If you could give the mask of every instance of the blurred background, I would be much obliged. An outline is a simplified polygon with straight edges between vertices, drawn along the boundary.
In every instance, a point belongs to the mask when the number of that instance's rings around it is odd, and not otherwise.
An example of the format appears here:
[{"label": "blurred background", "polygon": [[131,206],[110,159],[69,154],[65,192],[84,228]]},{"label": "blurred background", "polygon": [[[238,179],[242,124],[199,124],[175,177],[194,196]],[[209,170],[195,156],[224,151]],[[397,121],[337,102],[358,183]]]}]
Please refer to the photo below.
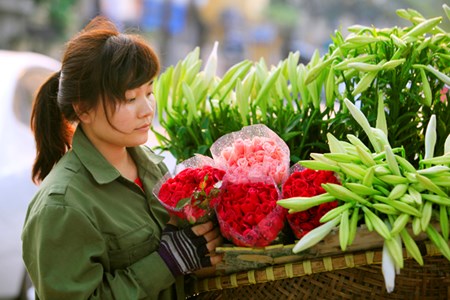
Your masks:
[{"label": "blurred background", "polygon": [[398,0],[394,1],[382,0],[340,0],[336,1],[320,0],[311,1],[305,0],[0,0],[0,49],[39,52],[59,60],[65,41],[78,31],[95,15],[102,14],[108,16],[123,28],[131,28],[137,30],[145,36],[159,53],[164,67],[174,64],[197,46],[201,47],[202,56],[207,56],[215,40],[219,41],[219,73],[242,59],[258,60],[262,57],[269,63],[276,63],[290,52],[299,50],[303,61],[307,62],[312,53],[316,49],[325,52],[335,29],[342,29],[344,34],[347,27],[356,24],[382,27],[410,25],[394,13],[397,8],[412,8],[418,10],[427,18],[443,15],[442,5],[445,0]]},{"label": "blurred background", "polygon": [[[262,57],[269,66],[287,58],[289,52],[299,51],[301,62],[307,63],[316,49],[324,55],[336,28],[346,35],[348,26],[357,24],[377,27],[410,26],[409,22],[396,16],[396,8],[412,8],[423,14],[425,18],[444,16],[442,0],[335,0],[149,0],[0,0],[0,144],[0,241],[0,299],[33,299],[33,291],[22,262],[20,236],[27,207],[37,188],[31,181],[31,166],[34,159],[34,142],[29,126],[32,99],[37,89],[49,75],[60,68],[59,63],[67,40],[80,30],[96,15],[106,15],[122,29],[140,33],[153,45],[162,62],[162,70],[177,63],[196,47],[200,47],[200,55],[205,62],[215,42],[219,41],[217,76],[223,74],[228,68],[244,59],[259,61]],[[169,154],[163,154],[170,171],[175,167],[175,159]],[[447,19],[440,26],[448,32],[450,23]],[[152,146],[157,145],[154,135],[148,143]],[[153,125],[160,132],[157,118]]]}]

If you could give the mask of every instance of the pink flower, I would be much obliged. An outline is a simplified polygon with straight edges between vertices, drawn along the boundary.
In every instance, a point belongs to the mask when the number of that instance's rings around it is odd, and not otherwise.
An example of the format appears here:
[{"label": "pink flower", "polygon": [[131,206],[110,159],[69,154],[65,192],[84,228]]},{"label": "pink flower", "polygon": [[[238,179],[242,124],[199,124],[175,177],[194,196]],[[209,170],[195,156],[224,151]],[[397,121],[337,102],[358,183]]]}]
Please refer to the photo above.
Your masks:
[{"label": "pink flower", "polygon": [[227,180],[234,183],[252,182],[273,180],[278,185],[285,181],[289,174],[290,153],[289,149],[282,139],[267,127],[263,125],[254,125],[245,127],[240,131],[223,136],[212,145],[211,152],[216,164],[227,171]]},{"label": "pink flower", "polygon": [[449,88],[446,86],[445,86],[441,89],[440,94],[440,99],[442,103],[446,103],[447,99],[447,93],[449,92]]},{"label": "pink flower", "polygon": [[280,197],[278,188],[287,178],[289,174],[290,153],[288,147],[283,140],[266,126],[261,124],[244,127],[239,131],[228,134],[217,140],[211,147],[211,152],[216,165],[227,172],[223,178],[224,186],[216,203],[216,213],[223,236],[238,246],[265,246],[275,241],[284,225],[286,216],[286,210],[275,203]]}]

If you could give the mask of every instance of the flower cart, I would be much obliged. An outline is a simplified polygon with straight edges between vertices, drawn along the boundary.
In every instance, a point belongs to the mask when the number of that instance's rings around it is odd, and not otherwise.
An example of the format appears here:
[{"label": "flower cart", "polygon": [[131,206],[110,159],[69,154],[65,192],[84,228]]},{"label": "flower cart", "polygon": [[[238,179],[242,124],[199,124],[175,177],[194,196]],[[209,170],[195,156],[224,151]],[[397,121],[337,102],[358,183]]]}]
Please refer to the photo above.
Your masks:
[{"label": "flower cart", "polygon": [[[421,160],[421,163],[443,164],[416,170],[404,160],[394,154],[386,140],[373,136],[373,132],[381,134],[373,128],[365,127],[375,149],[384,143],[384,151],[367,155],[367,161],[355,159],[352,173],[327,155],[329,165],[321,164],[320,160],[302,162],[308,165],[328,170],[336,167],[342,184],[320,183],[327,192],[311,197],[293,197],[277,201],[282,206],[290,209],[291,214],[297,211],[307,211],[322,203],[340,200],[341,204],[325,213],[320,219],[323,224],[302,235],[295,245],[280,244],[263,247],[219,247],[216,252],[224,254],[224,262],[216,268],[218,276],[199,280],[190,286],[190,293],[200,299],[234,298],[253,299],[261,296],[282,298],[302,297],[318,299],[341,298],[375,299],[394,298],[410,298],[412,294],[419,299],[447,299],[450,292],[450,258],[448,213],[450,202],[448,192],[450,169],[450,134],[446,141],[445,155]],[[388,174],[369,172],[383,166],[390,170],[399,169],[398,175],[393,175],[388,179],[405,178],[402,182],[383,182],[379,179]],[[362,126],[367,125],[367,120],[349,101],[345,102]],[[425,138],[427,144],[433,144],[433,117]],[[330,150],[337,151],[346,144],[330,138]],[[363,175],[356,174],[358,163],[367,167]],[[348,145],[346,152],[334,152],[340,154],[352,155]],[[427,146],[426,158],[434,148]],[[367,175],[372,173],[370,184],[367,186]],[[420,203],[413,202],[416,196],[420,197]],[[357,186],[364,189],[350,191]],[[344,157],[340,155],[335,157],[338,161]],[[330,190],[330,186],[341,187]],[[408,187],[399,191],[404,184]],[[374,158],[381,155],[381,161]],[[381,196],[384,189],[386,197]],[[317,178],[309,177],[312,182]]]},{"label": "flower cart", "polygon": [[424,265],[420,266],[411,258],[406,259],[400,274],[396,276],[395,289],[392,293],[387,293],[381,268],[382,258],[382,238],[364,228],[358,233],[353,246],[344,253],[340,250],[337,233],[333,232],[319,244],[309,250],[308,254],[292,255],[293,245],[275,245],[257,249],[233,247],[224,247],[216,250],[225,254],[224,263],[218,267],[222,275],[200,279],[189,287],[190,299],[450,299],[450,262],[423,236],[418,244],[424,259]]},{"label": "flower cart", "polygon": [[[160,142],[160,149],[169,151],[181,162],[197,153],[212,157],[215,166],[225,173],[214,185],[218,190],[208,209],[214,211],[223,235],[229,243],[217,249],[225,257],[213,276],[199,276],[187,285],[189,298],[197,299],[450,299],[450,256],[449,233],[450,197],[450,80],[449,33],[440,27],[443,17],[427,19],[416,10],[397,10],[397,15],[413,23],[409,28],[379,28],[354,25],[349,28],[350,35],[345,38],[337,30],[327,53],[321,58],[317,52],[307,65],[299,64],[299,53],[291,53],[287,59],[269,68],[263,60],[257,63],[242,61],[231,68],[220,78],[215,74],[217,43],[202,71],[197,49],[173,67],[167,69],[155,82],[155,92],[159,102],[158,114],[165,133],[155,132]],[[198,198],[187,198],[177,209],[192,211],[190,207]],[[445,13],[450,21],[450,7],[443,5]],[[248,128],[259,128],[249,134]]]}]

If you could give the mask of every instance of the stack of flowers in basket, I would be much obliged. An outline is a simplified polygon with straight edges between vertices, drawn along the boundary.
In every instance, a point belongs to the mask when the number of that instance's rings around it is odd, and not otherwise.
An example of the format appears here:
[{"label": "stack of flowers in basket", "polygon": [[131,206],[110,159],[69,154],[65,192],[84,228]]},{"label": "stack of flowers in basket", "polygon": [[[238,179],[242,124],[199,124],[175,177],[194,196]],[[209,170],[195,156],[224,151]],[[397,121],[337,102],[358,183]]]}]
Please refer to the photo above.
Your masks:
[{"label": "stack of flowers in basket", "polygon": [[[291,173],[288,179],[284,183],[282,187],[282,198],[286,199],[294,197],[310,197],[325,193],[325,191],[320,184],[327,183],[339,183],[337,179],[332,171],[318,171],[300,167],[299,165],[294,165],[291,169]],[[295,236],[300,239],[310,231],[322,224],[319,220],[330,210],[338,206],[338,201],[331,201],[333,202],[324,203],[301,212],[287,214],[287,220]]]},{"label": "stack of flowers in basket", "polygon": [[282,139],[267,127],[263,125],[251,125],[243,128],[239,131],[224,135],[212,145],[211,150],[214,161],[219,168],[223,169],[227,172],[223,178],[222,190],[215,202],[216,214],[220,227],[223,236],[237,246],[260,247],[269,245],[276,240],[285,223],[286,210],[276,204],[280,196],[279,186],[288,178],[290,156],[289,149]]},{"label": "stack of flowers in basket", "polygon": [[321,185],[323,183],[339,183],[334,173],[329,171],[317,171],[296,166],[289,168],[290,156],[289,148],[282,139],[266,126],[259,124],[244,127],[239,131],[228,134],[217,140],[211,147],[212,157],[197,155],[177,165],[174,174],[167,173],[155,187],[153,193],[170,213],[178,217],[178,225],[183,227],[217,218],[222,235],[236,246],[263,247],[280,241],[280,234],[287,220],[295,236],[300,238],[320,224],[319,219],[331,209],[337,206],[337,201],[325,203],[301,212],[289,214],[285,208],[277,204],[277,200],[298,197],[311,197],[325,192]]},{"label": "stack of flowers in basket", "polygon": [[223,170],[216,168],[213,160],[207,156],[197,155],[177,165],[175,171],[174,177],[169,173],[165,175],[155,187],[153,193],[169,213],[178,217],[178,225],[182,227],[197,223],[201,223],[214,218],[214,211],[213,202],[217,197],[220,192],[223,177],[225,173]]}]

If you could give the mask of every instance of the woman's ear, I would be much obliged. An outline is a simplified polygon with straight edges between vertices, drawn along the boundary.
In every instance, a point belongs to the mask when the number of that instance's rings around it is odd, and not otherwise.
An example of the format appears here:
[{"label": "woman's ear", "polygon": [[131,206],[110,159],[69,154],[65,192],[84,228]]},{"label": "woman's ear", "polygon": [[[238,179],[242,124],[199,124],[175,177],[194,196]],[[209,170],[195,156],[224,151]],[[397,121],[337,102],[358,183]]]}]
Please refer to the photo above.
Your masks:
[{"label": "woman's ear", "polygon": [[72,104],[73,106],[73,108],[81,123],[85,123],[87,124],[91,122],[92,122],[93,118],[91,111],[86,109],[82,107],[82,105],[78,103],[74,104]]}]

